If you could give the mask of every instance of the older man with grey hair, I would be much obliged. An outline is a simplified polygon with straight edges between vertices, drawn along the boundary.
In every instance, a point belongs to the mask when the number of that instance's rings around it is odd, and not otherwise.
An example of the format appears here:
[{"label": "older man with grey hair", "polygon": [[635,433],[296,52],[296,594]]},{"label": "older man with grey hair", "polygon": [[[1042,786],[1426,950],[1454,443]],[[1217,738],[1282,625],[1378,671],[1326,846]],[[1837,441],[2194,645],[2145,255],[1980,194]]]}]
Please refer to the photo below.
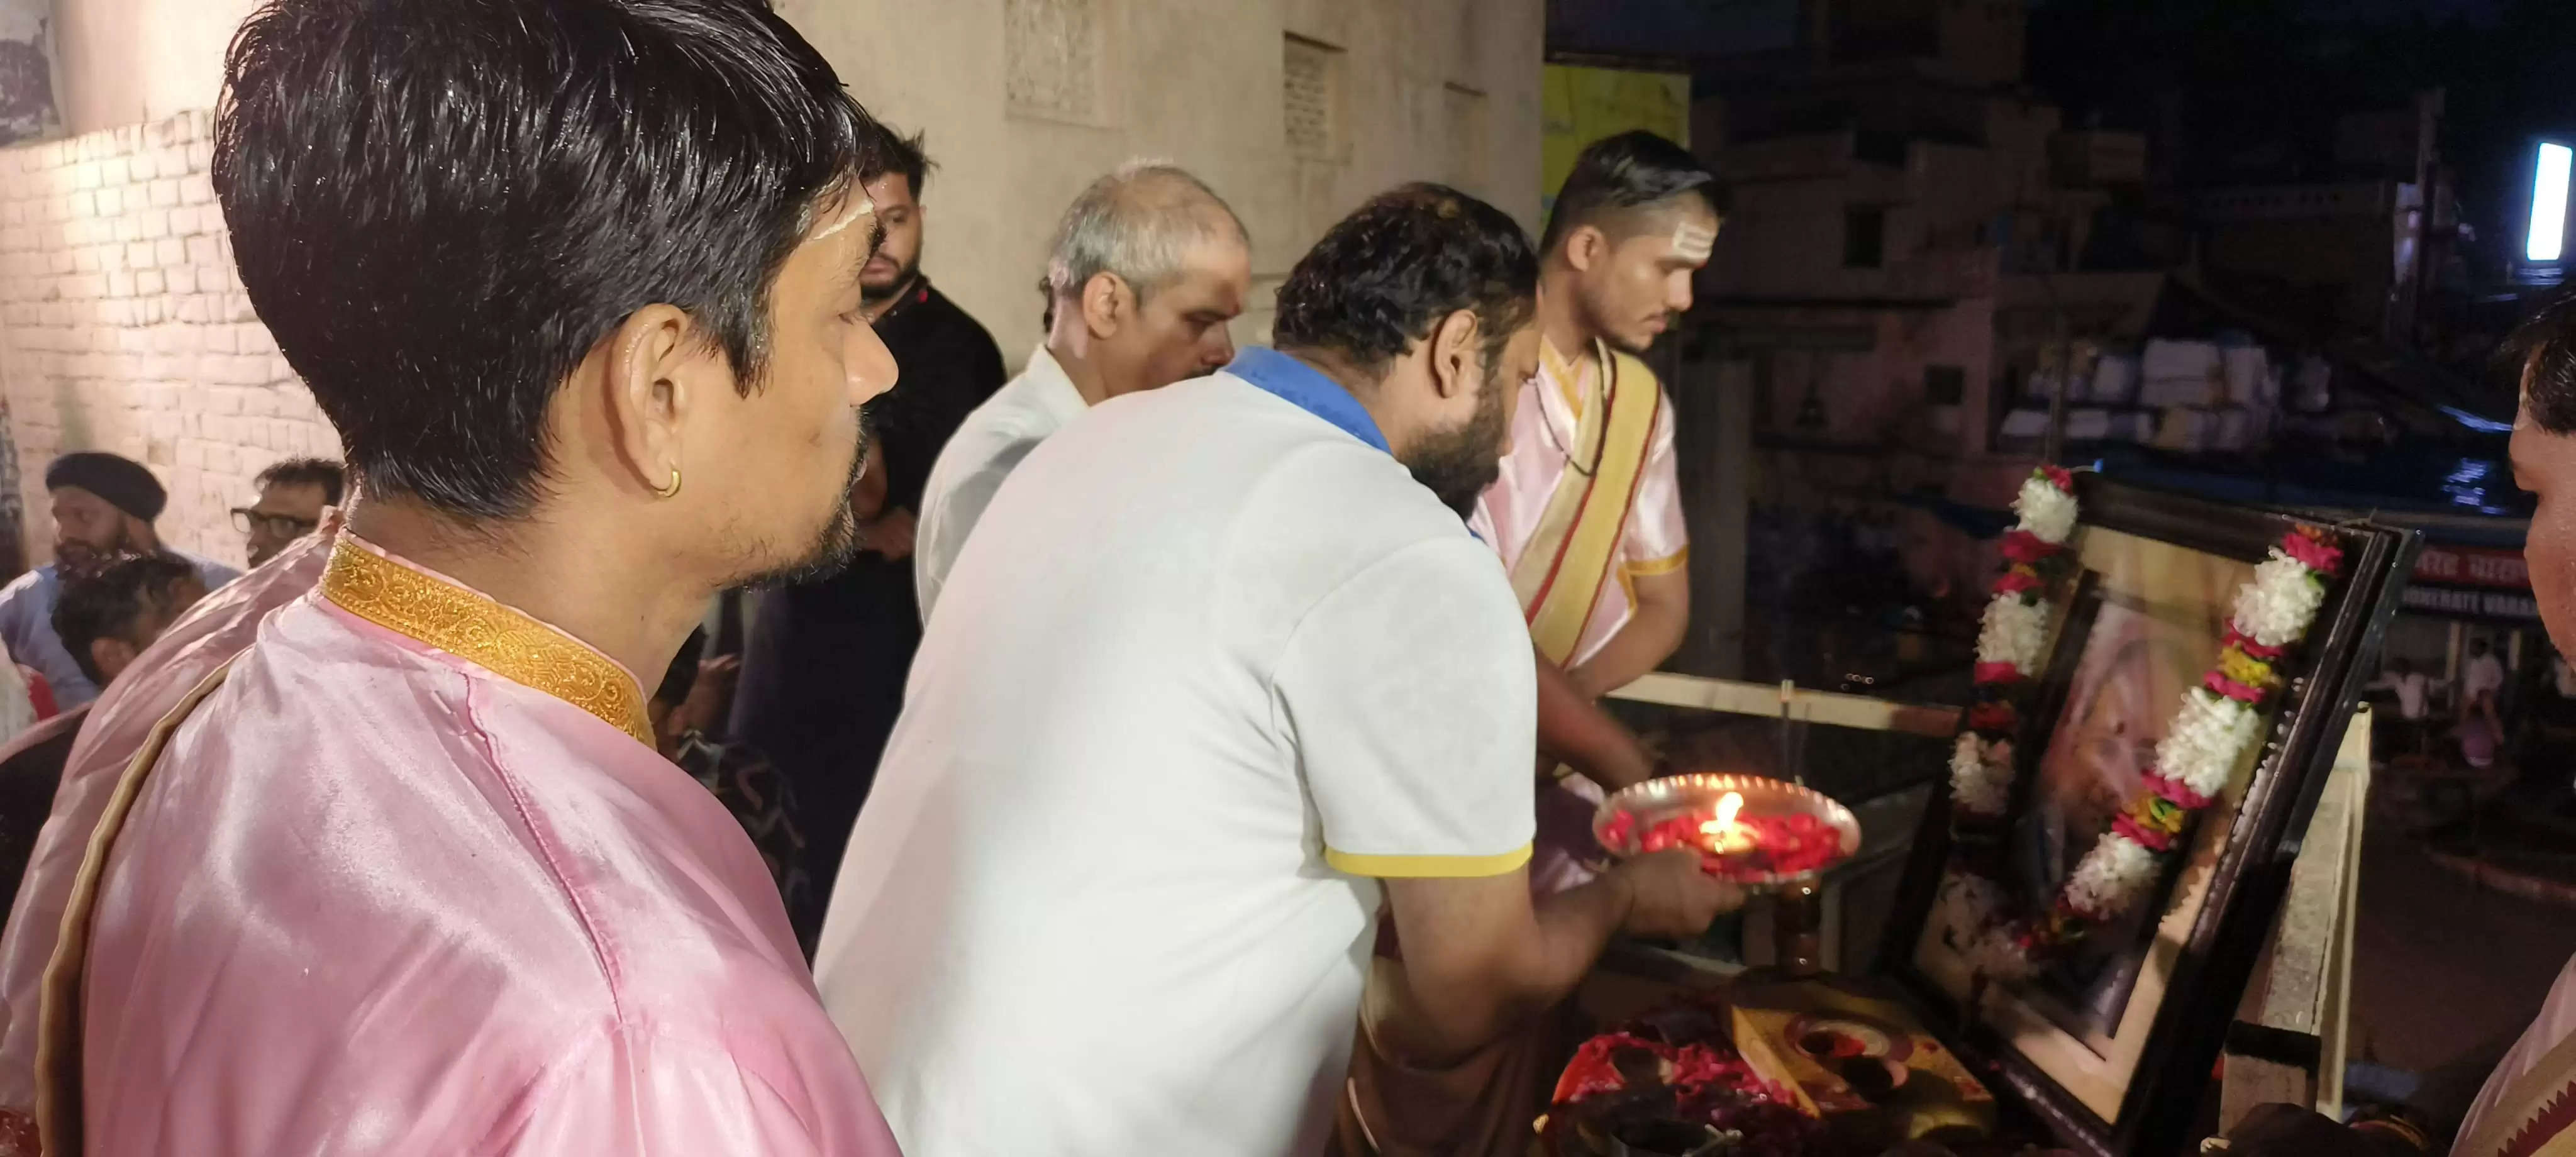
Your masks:
[{"label": "older man with grey hair", "polygon": [[1040,443],[1090,407],[1113,397],[1157,388],[1218,370],[1234,356],[1227,324],[1242,312],[1250,288],[1248,233],[1228,205],[1195,176],[1169,164],[1137,161],[1095,180],[1069,207],[1055,234],[1045,284],[1051,299],[1049,332],[1019,375],[972,413],[940,453],[923,492],[914,545],[916,588],[924,621],[929,621],[944,580],[977,521],[1010,472]]}]

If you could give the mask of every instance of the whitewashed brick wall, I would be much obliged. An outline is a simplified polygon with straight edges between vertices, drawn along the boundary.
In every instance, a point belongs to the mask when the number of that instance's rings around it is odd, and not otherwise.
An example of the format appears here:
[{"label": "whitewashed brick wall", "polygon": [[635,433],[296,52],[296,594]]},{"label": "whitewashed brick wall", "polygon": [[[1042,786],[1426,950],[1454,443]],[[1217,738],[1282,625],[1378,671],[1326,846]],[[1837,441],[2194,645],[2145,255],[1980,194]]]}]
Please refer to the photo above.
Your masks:
[{"label": "whitewashed brick wall", "polygon": [[299,455],[340,456],[338,440],[254,313],[235,271],[230,244],[209,180],[211,114],[203,111],[53,142],[0,150],[0,391],[7,399],[27,504],[30,559],[48,558],[52,532],[41,481],[45,464],[62,451],[109,450],[149,464],[172,494],[158,525],[162,538],[179,548],[239,564],[244,545],[230,527],[228,510],[253,497],[251,478],[272,461]]}]

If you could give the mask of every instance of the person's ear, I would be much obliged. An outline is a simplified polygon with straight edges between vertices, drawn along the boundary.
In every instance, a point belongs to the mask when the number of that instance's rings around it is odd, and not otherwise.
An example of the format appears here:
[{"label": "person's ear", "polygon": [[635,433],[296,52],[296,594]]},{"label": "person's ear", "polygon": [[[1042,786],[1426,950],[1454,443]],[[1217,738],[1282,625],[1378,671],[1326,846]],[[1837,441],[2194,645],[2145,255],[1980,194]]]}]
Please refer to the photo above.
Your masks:
[{"label": "person's ear", "polygon": [[1570,267],[1580,272],[1588,272],[1607,257],[1611,244],[1605,233],[1597,226],[1586,224],[1570,229],[1565,241],[1565,260]]},{"label": "person's ear", "polygon": [[125,640],[108,635],[90,640],[89,649],[92,662],[100,673],[102,684],[113,679],[129,666],[138,655],[138,650]]},{"label": "person's ear", "polygon": [[1479,325],[1475,313],[1461,308],[1452,312],[1436,325],[1430,338],[1431,354],[1429,367],[1435,390],[1444,399],[1474,395],[1482,369],[1478,362],[1481,352],[1477,347]]},{"label": "person's ear", "polygon": [[1134,308],[1134,296],[1128,284],[1118,275],[1104,272],[1096,274],[1084,283],[1080,297],[1081,312],[1087,328],[1094,339],[1104,339],[1114,336],[1131,318]]},{"label": "person's ear", "polygon": [[645,492],[673,492],[683,477],[685,423],[694,406],[705,406],[715,390],[733,388],[732,373],[717,344],[700,335],[690,314],[672,305],[656,303],[635,311],[612,333],[601,368],[601,399],[618,455],[634,485]]}]

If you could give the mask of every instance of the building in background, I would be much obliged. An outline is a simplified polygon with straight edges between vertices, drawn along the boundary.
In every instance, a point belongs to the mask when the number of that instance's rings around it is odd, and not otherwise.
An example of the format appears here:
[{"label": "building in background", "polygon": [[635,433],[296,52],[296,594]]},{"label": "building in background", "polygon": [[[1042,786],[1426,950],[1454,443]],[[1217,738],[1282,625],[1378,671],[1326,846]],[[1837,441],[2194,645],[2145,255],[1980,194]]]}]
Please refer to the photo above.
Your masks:
[{"label": "building in background", "polygon": [[[1256,290],[1235,340],[1267,340],[1272,291],[1315,236],[1367,196],[1404,180],[1443,180],[1490,200],[1532,227],[1537,226],[1543,0],[1285,0],[1252,13],[1220,0],[779,0],[778,9],[832,60],[861,102],[891,123],[923,132],[938,166],[924,204],[940,222],[923,264],[944,290],[987,325],[1015,365],[1038,340],[1042,303],[1036,288],[1048,235],[1066,203],[1096,175],[1137,156],[1167,158],[1197,172],[1232,202],[1252,233]],[[258,323],[233,273],[228,240],[206,176],[224,47],[255,0],[0,0],[0,121],[9,106],[10,44],[29,13],[46,22],[51,90],[61,136],[0,150],[0,385],[27,461],[83,447],[111,450],[151,464],[173,494],[162,528],[174,546],[237,561],[240,544],[226,520],[259,469],[279,457],[338,453],[337,440]]]},{"label": "building in background", "polygon": [[59,131],[51,63],[51,0],[0,0],[0,146],[47,136]]}]

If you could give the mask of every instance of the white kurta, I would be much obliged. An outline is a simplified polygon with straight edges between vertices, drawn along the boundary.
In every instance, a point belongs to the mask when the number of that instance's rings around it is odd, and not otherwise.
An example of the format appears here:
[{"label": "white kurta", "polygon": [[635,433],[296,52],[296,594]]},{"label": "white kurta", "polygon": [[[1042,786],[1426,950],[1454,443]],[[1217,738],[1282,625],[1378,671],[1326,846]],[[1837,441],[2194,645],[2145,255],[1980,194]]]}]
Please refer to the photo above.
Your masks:
[{"label": "white kurta", "polygon": [[1032,449],[1086,411],[1087,404],[1062,368],[1042,345],[1032,353],[1023,372],[975,409],[942,449],[927,480],[916,524],[914,555],[917,598],[923,621],[927,623],[946,579],[968,537],[1005,480]]},{"label": "white kurta", "polygon": [[1457,518],[1382,450],[1231,372],[1105,403],[1028,456],[964,549],[914,664],[911,692],[851,841],[817,953],[817,979],[909,1157],[1105,1157],[1147,1153],[1266,1157],[1319,1152],[1344,1075],[1384,876],[1504,874],[1525,862],[1533,824],[1528,780],[1535,707],[1529,644],[1505,576]]}]

